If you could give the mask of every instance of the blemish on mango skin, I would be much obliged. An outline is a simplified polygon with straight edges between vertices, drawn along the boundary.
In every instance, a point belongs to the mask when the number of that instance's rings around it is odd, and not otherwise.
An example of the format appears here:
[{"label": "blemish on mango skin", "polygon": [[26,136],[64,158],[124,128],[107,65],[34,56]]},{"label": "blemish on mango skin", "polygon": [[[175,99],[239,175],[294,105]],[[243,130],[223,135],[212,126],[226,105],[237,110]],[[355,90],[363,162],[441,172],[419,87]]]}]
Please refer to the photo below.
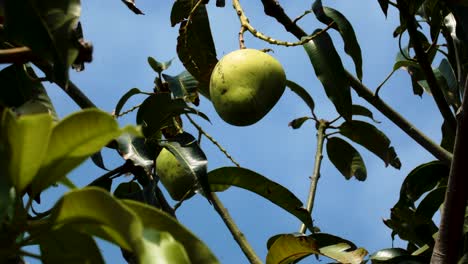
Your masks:
[{"label": "blemish on mango skin", "polygon": [[246,126],[254,124],[263,118],[275,105],[285,90],[286,82],[286,78],[283,67],[275,58],[261,51],[252,49],[243,49],[229,53],[220,60],[213,70],[210,81],[210,97],[217,112],[223,120],[232,125],[241,126]]}]

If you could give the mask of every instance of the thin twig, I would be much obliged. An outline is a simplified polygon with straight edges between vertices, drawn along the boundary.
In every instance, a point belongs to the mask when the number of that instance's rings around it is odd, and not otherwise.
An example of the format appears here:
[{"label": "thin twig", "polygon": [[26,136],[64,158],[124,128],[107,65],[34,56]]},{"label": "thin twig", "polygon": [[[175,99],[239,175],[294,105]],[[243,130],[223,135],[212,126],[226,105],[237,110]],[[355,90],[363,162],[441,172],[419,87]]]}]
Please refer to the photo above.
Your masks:
[{"label": "thin twig", "polygon": [[297,22],[308,14],[312,13],[312,10],[306,10],[304,13],[293,20],[293,23],[296,24]]},{"label": "thin twig", "polygon": [[[392,108],[383,101],[373,94],[374,93],[350,73],[346,71],[346,76],[349,80],[352,88],[357,92],[359,96],[366,100],[400,128],[430,153],[438,159],[447,164],[451,164],[452,154],[447,151],[434,142]],[[274,17],[277,21],[283,25],[288,32],[290,32],[299,39],[307,35],[299,26],[293,23],[279,3],[275,0],[261,0],[264,6],[265,13],[270,16]]]},{"label": "thin twig", "polygon": [[118,118],[119,117],[121,117],[134,111],[138,109],[142,104],[137,104],[139,105],[134,106],[128,110],[125,111],[120,113],[121,114],[115,115],[114,116]]},{"label": "thin twig", "polygon": [[[310,179],[311,181],[310,186],[309,193],[306,206],[307,211],[312,215],[312,214],[318,181],[320,177],[320,172],[321,164],[323,157],[323,145],[325,138],[325,131],[327,127],[328,123],[324,120],[319,120],[317,132],[317,146],[313,171],[313,173]],[[306,228],[305,224],[301,224],[299,232],[304,234],[307,228]]]},{"label": "thin twig", "polygon": [[321,34],[325,32],[333,26],[335,22],[332,22],[326,27],[322,30],[312,35],[304,36],[300,41],[296,42],[292,42],[277,40],[260,32],[253,27],[250,23],[243,10],[239,0],[233,0],[233,6],[236,11],[240,21],[241,25],[242,26],[256,37],[267,42],[271,44],[285,46],[298,46],[307,43],[317,37]]},{"label": "thin twig", "polygon": [[232,218],[215,193],[212,193],[212,200],[211,200],[216,211],[220,216],[226,225],[233,236],[234,240],[236,241],[243,252],[247,258],[251,263],[257,264],[261,264],[262,262],[246,239],[244,235],[237,226]]},{"label": "thin twig", "polygon": [[378,95],[380,91],[380,90],[383,86],[391,77],[395,72],[395,70],[392,70],[382,82],[382,83],[378,85],[378,86],[375,90],[375,96],[379,97],[378,96]]},{"label": "thin twig", "polygon": [[244,49],[246,48],[245,43],[244,37],[244,33],[246,30],[245,26],[241,26],[240,30],[238,34],[239,34],[239,45],[240,49]]},{"label": "thin twig", "polygon": [[196,123],[188,114],[185,114],[185,115],[194,127],[202,134],[208,139],[215,145],[216,145],[221,152],[235,165],[238,167],[241,167],[239,163],[235,161],[233,157],[216,141],[213,137],[203,130],[203,128]]}]

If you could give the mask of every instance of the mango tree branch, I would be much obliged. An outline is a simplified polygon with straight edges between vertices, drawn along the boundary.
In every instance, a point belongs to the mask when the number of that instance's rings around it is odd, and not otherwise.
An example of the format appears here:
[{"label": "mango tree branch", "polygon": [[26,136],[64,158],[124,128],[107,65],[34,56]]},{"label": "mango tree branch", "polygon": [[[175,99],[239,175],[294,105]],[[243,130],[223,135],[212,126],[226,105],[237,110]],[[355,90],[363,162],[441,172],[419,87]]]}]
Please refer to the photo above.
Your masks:
[{"label": "mango tree branch", "polygon": [[[460,246],[458,245],[463,245],[463,231],[465,212],[467,206],[468,194],[468,178],[466,174],[468,170],[468,165],[467,161],[468,157],[468,97],[466,92],[463,98],[462,105],[457,114],[457,119],[458,123],[455,140],[454,151],[454,157],[452,161],[446,193],[444,206],[442,212],[439,233],[432,255],[431,264],[457,263],[460,256],[459,252]],[[468,88],[468,80],[465,84],[465,92]]]},{"label": "mango tree branch", "polygon": [[416,56],[418,62],[426,77],[428,85],[438,108],[444,119],[453,131],[456,129],[457,123],[453,114],[439,86],[430,62],[426,53],[423,48],[420,38],[418,34],[416,26],[416,22],[414,16],[410,15],[405,8],[400,8],[400,12],[407,18],[408,22],[408,31]]},{"label": "mango tree branch", "polygon": [[[323,158],[323,145],[325,138],[325,131],[328,125],[328,122],[324,120],[318,120],[317,139],[317,146],[313,171],[313,173],[310,179],[311,181],[310,186],[309,193],[306,206],[307,211],[312,215],[312,213],[315,197],[317,187],[319,178],[320,178],[320,174],[321,162]],[[305,224],[302,224],[299,231],[301,233],[305,233],[306,229]]]},{"label": "mango tree branch", "polygon": [[250,263],[257,264],[262,264],[262,262],[246,239],[243,233],[239,229],[232,218],[215,193],[212,193],[212,202],[214,207],[217,212],[221,217],[224,222],[233,236],[234,240],[236,241],[243,252],[249,261]]},{"label": "mango tree branch", "polygon": [[35,60],[37,58],[29,47],[16,47],[14,48],[4,49],[0,49],[0,64],[9,64],[13,63],[22,64]]},{"label": "mango tree branch", "polygon": [[[371,104],[394,123],[435,157],[440,160],[448,164],[450,164],[452,158],[451,154],[430,139],[407,120],[403,118],[400,114],[374,95],[374,93],[365,86],[350,73],[346,71],[346,77],[350,80],[351,86],[359,95]],[[299,39],[307,35],[302,29],[289,18],[277,0],[261,0],[264,6],[265,15],[266,14],[273,17],[286,28],[285,29]]]}]

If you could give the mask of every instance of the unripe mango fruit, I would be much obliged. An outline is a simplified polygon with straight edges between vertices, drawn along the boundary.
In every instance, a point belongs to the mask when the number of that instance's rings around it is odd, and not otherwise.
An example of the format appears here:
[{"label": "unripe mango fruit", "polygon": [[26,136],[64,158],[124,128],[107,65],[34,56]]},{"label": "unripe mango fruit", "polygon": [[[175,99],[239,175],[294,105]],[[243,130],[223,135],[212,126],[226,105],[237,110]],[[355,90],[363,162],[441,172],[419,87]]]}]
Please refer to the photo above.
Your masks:
[{"label": "unripe mango fruit", "polygon": [[[170,195],[174,200],[179,201],[183,198],[186,193],[191,190],[196,182],[196,180],[192,174],[185,168],[183,166],[172,153],[164,148],[157,157],[156,162],[156,173],[159,177],[161,182],[167,190]],[[195,194],[192,190],[191,193],[186,196],[185,199],[192,197]]]},{"label": "unripe mango fruit", "polygon": [[210,82],[210,97],[216,111],[223,120],[230,124],[238,126],[246,126],[254,124],[263,118],[275,105],[285,90],[286,80],[285,72],[281,64],[273,57],[261,51],[253,49],[240,49],[226,55],[217,63],[212,72]]}]

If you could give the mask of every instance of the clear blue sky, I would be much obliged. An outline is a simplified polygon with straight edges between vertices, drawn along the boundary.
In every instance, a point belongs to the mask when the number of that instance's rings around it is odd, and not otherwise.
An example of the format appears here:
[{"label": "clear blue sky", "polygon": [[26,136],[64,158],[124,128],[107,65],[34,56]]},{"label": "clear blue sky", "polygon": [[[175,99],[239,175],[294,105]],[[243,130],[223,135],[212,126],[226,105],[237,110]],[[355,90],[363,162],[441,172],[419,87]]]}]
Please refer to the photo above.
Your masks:
[{"label": "clear blue sky", "polygon": [[[155,75],[146,62],[148,55],[162,61],[176,57],[176,41],[178,29],[170,26],[169,15],[173,1],[158,1],[138,0],[137,5],[147,15],[141,16],[134,15],[118,0],[82,1],[82,21],[85,37],[94,44],[94,61],[82,73],[72,73],[71,78],[97,105],[110,113],[119,99],[130,88],[136,87],[151,92]],[[368,179],[362,183],[354,179],[346,181],[333,166],[325,154],[313,216],[316,224],[322,231],[349,239],[370,252],[392,246],[389,230],[381,220],[389,217],[391,208],[397,200],[401,183],[410,170],[418,164],[434,159],[392,123],[353,93],[354,101],[369,107],[374,113],[376,119],[383,122],[377,126],[389,136],[403,164],[401,170],[385,168],[382,161],[357,145],[367,165]],[[219,141],[242,166],[255,171],[287,187],[302,200],[306,200],[316,147],[315,126],[311,121],[298,130],[293,130],[287,125],[292,119],[310,114],[309,110],[296,95],[287,90],[280,101],[265,118],[253,126],[240,128],[229,125],[220,120],[209,101],[202,99],[200,109],[209,116],[213,124],[199,120],[207,132]],[[354,1],[323,1],[324,5],[332,7],[343,13],[353,25],[363,52],[364,84],[373,89],[391,72],[398,48],[397,41],[391,35],[398,22],[397,14],[390,8],[389,19],[384,18],[376,0]],[[298,232],[299,222],[293,216],[258,196],[236,188],[231,188],[219,196],[261,258],[265,260],[267,239],[275,234]],[[223,264],[248,263],[217,214],[203,198],[195,196],[176,211],[180,221],[206,242]],[[440,115],[436,112],[431,97],[424,95],[422,99],[413,95],[409,78],[406,72],[400,71],[387,83],[380,95],[418,127],[438,142],[440,138]],[[320,118],[332,120],[336,114],[314,73],[306,54],[302,47],[286,48],[273,46],[255,39],[246,32],[246,46],[252,48],[273,48],[274,56],[283,64],[288,78],[308,88],[316,103],[316,112]],[[239,21],[229,2],[225,8],[216,8],[212,0],[208,8],[212,31],[219,58],[238,48]],[[265,16],[260,1],[243,0],[242,4],[253,25],[259,30],[278,39],[296,40],[273,19]],[[57,86],[48,86],[48,91],[61,117],[79,109]],[[88,162],[70,174],[70,179],[81,187],[105,172]],[[208,157],[210,170],[232,164],[206,138],[201,144]],[[312,1],[281,1],[290,17],[296,17],[311,6]],[[107,263],[125,263],[117,247],[102,241],[102,252]],[[332,37],[347,69],[354,73],[354,65],[344,52],[342,42],[338,34],[331,32]],[[43,195],[43,201],[38,210],[56,200],[63,188],[52,188]],[[311,14],[299,24],[309,33],[322,26]],[[111,169],[123,163],[116,153],[105,151],[105,163]],[[175,75],[184,70],[177,58],[167,73]],[[122,119],[122,124],[134,123],[134,116]],[[139,104],[143,97],[136,97],[128,106]],[[187,121],[185,130],[195,132]],[[404,246],[398,240],[395,245]],[[310,258],[309,263],[317,260]]]}]

